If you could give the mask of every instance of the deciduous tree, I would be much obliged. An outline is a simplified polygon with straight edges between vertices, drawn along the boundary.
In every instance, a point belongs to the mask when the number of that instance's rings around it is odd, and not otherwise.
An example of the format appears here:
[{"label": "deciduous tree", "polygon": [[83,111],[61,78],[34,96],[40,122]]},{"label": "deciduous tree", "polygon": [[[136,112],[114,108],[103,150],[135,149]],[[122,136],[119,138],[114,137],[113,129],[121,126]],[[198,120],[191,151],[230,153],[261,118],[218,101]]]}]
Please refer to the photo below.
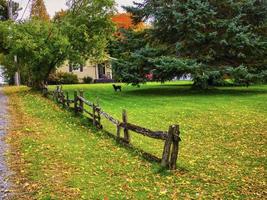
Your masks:
[{"label": "deciduous tree", "polygon": [[79,64],[84,62],[88,59],[98,60],[100,61],[106,58],[107,53],[106,50],[109,41],[114,34],[115,28],[113,23],[111,17],[114,13],[115,8],[114,5],[114,0],[70,0],[69,3],[70,8],[66,17],[63,23],[63,26],[65,33],[69,38],[71,45],[69,61],[75,65],[76,63]]},{"label": "deciduous tree", "polygon": [[[56,24],[41,20],[33,20],[18,24],[8,24],[9,35],[5,38],[6,48],[8,49],[8,53],[5,57],[9,60],[13,60],[12,59],[15,54],[19,58],[18,63],[20,67],[22,77],[28,84],[37,89],[42,87],[44,82],[52,71],[62,64],[66,59],[68,55],[69,42],[67,37],[63,34]],[[11,71],[15,66],[11,64],[6,66],[10,72]]]},{"label": "deciduous tree", "polygon": [[[111,15],[114,9],[114,1],[95,1],[83,0],[81,2],[83,6],[78,8],[74,4],[67,12],[66,17],[65,17],[58,21],[49,21],[36,17],[22,23],[15,24],[0,22],[0,40],[3,44],[2,50],[6,52],[4,60],[11,61],[14,55],[17,55],[19,59],[19,65],[23,79],[37,89],[41,88],[51,72],[55,71],[64,61],[68,61],[72,64],[82,64],[88,59],[101,60],[106,54],[106,48],[109,38],[114,34],[114,26],[110,18]],[[12,72],[14,66],[6,62],[6,68],[8,72]]]}]

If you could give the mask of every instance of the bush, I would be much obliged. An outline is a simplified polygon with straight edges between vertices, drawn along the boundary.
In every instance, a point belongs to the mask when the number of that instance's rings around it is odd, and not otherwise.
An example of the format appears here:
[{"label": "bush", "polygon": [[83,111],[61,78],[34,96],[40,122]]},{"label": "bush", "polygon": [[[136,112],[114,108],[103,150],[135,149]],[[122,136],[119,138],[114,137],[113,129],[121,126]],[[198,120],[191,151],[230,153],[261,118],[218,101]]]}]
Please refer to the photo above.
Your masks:
[{"label": "bush", "polygon": [[89,76],[83,78],[83,83],[88,84],[92,83],[93,82],[93,78]]},{"label": "bush", "polygon": [[75,84],[79,83],[77,75],[71,73],[63,72],[60,72],[56,73],[50,74],[48,80],[48,84]]},{"label": "bush", "polygon": [[193,87],[199,89],[206,89],[210,86],[231,86],[231,83],[227,82],[226,79],[226,78],[230,78],[228,77],[230,76],[223,71],[207,71],[204,73],[205,72],[193,74],[193,78],[194,82]]},{"label": "bush", "polygon": [[193,79],[194,83],[193,84],[193,88],[200,89],[207,89],[208,87],[208,83],[209,77],[208,75],[203,73],[204,74],[197,74],[193,75]]}]

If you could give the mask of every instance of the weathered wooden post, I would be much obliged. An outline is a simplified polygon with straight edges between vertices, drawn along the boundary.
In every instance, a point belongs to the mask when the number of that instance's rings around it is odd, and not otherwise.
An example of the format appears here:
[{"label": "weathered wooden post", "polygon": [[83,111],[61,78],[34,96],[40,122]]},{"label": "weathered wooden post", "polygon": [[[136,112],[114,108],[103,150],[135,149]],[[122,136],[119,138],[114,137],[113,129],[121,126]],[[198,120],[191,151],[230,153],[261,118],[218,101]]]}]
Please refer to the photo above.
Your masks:
[{"label": "weathered wooden post", "polygon": [[77,115],[78,111],[78,97],[77,97],[78,95],[77,91],[74,91],[74,110]]},{"label": "weathered wooden post", "polygon": [[93,116],[92,115],[93,119],[93,126],[94,126],[98,125],[96,123],[96,117],[95,113],[96,111],[96,107],[94,103],[93,106],[93,114],[92,112]]},{"label": "weathered wooden post", "polygon": [[171,146],[173,141],[173,137],[175,126],[170,126],[169,129],[167,138],[165,142],[162,156],[161,165],[163,167],[168,167],[170,162],[169,163],[170,154]]},{"label": "weathered wooden post", "polygon": [[100,108],[98,104],[96,108],[97,116],[98,124],[98,128],[102,129],[104,127],[101,125],[101,121]]},{"label": "weathered wooden post", "polygon": [[171,170],[175,170],[177,166],[176,165],[177,160],[179,151],[179,143],[181,140],[179,136],[180,136],[180,134],[179,125],[174,125],[173,132],[173,143],[171,156],[170,161],[170,168]]},{"label": "weathered wooden post", "polygon": [[55,90],[57,89],[53,90],[52,95],[53,93],[53,101],[56,101],[56,96],[57,90]]},{"label": "weathered wooden post", "polygon": [[[80,98],[79,101],[80,112],[83,113],[84,109],[84,103]],[[84,97],[84,93],[81,89],[79,92],[79,96],[83,98]]]},{"label": "weathered wooden post", "polygon": [[66,92],[66,103],[67,107],[70,107],[69,94],[70,93]]},{"label": "weathered wooden post", "polygon": [[60,93],[61,101],[61,102],[64,108],[66,106],[65,103],[65,96],[62,90]]},{"label": "weathered wooden post", "polygon": [[55,96],[57,104],[58,102],[59,104],[60,90],[60,85],[57,85],[56,88]]},{"label": "weathered wooden post", "polygon": [[124,126],[124,138],[125,142],[130,143],[130,138],[129,131],[127,127],[127,125],[128,119],[126,110],[123,110],[122,115],[122,119]]}]

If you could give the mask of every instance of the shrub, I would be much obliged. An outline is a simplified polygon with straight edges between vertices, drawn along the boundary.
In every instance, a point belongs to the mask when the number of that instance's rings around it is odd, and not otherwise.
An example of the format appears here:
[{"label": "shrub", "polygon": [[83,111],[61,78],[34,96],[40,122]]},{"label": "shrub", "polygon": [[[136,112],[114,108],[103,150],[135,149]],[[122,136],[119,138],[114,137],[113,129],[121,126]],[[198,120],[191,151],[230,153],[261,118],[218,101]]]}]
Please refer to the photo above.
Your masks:
[{"label": "shrub", "polygon": [[193,88],[200,89],[207,89],[208,87],[208,83],[209,77],[208,75],[203,73],[204,74],[197,74],[193,76],[193,82],[194,80]]},{"label": "shrub", "polygon": [[195,88],[202,89],[206,89],[210,86],[229,86],[232,84],[228,82],[227,83],[226,78],[230,78],[228,77],[230,76],[223,71],[219,71],[219,70],[217,71],[208,71],[200,73],[193,74],[193,78],[194,82],[193,87]]},{"label": "shrub", "polygon": [[83,83],[89,84],[93,82],[93,78],[89,76],[83,78]]},{"label": "shrub", "polygon": [[77,84],[79,82],[78,79],[77,75],[71,73],[63,72],[59,72],[51,74],[50,73],[48,80],[48,84]]}]

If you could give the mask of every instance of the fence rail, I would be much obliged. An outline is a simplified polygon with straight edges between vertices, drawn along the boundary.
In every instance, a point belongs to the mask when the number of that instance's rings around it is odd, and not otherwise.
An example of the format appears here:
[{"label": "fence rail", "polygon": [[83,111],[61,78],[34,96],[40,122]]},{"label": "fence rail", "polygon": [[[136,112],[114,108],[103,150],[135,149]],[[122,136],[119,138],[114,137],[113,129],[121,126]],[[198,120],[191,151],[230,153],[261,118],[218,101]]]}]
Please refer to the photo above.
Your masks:
[{"label": "fence rail", "polygon": [[[101,123],[101,115],[105,118],[110,122],[117,127],[117,131],[116,135],[117,139],[121,139],[125,142],[129,144],[131,141],[131,139],[129,131],[131,131],[141,135],[155,139],[161,140],[165,141],[161,161],[161,166],[174,170],[176,169],[176,165],[179,151],[180,134],[179,125],[170,125],[168,131],[154,131],[128,122],[128,118],[126,110],[122,110],[122,121],[116,119],[106,112],[97,104],[91,102],[84,98],[84,91],[74,91],[74,99],[70,99],[69,92],[65,92],[62,90],[62,86],[57,86],[54,91],[48,91],[47,87],[43,91],[44,96],[48,97],[52,97],[53,100],[67,108],[73,108],[75,113],[80,114],[84,113],[88,114],[90,120],[95,127],[101,129],[104,127]],[[88,106],[93,110],[87,110],[84,105]],[[123,129],[123,138],[120,136]]]}]

